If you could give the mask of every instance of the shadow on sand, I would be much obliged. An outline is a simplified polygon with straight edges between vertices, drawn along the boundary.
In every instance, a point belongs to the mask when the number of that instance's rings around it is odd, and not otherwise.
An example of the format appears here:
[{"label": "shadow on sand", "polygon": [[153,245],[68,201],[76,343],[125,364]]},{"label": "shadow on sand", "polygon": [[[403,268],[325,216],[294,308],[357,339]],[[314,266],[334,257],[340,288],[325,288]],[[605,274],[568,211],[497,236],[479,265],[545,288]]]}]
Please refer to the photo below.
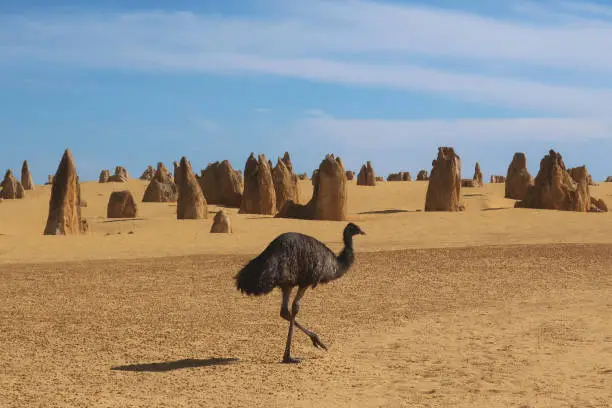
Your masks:
[{"label": "shadow on sand", "polygon": [[416,211],[405,210],[395,209],[388,209],[386,210],[382,210],[368,211],[357,213],[361,215],[370,214],[394,214],[399,213],[418,212]]},{"label": "shadow on sand", "polygon": [[121,222],[138,221],[142,221],[147,220],[144,218],[123,218],[119,219],[111,219],[102,221],[99,223],[110,223]]},{"label": "shadow on sand", "polygon": [[175,361],[155,363],[126,365],[113,367],[110,370],[121,371],[144,372],[164,372],[187,368],[207,367],[221,365],[227,365],[239,361],[238,358],[211,358],[207,359],[184,359]]}]

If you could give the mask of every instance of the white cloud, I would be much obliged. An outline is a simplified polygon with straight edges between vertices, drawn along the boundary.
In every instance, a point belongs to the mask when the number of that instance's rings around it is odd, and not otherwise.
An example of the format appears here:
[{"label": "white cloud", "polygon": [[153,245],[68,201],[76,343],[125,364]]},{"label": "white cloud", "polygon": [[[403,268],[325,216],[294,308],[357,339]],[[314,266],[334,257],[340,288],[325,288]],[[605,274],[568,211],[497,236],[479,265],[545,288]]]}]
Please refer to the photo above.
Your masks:
[{"label": "white cloud", "polygon": [[[90,51],[83,58],[94,58],[98,53],[91,51],[97,49],[121,54],[128,50],[164,50],[196,56],[205,53],[233,53],[293,57],[309,57],[341,53],[400,53],[465,58],[495,59],[547,66],[565,66],[591,70],[606,70],[612,68],[611,44],[608,40],[612,34],[612,26],[595,19],[591,22],[583,18],[581,24],[557,24],[535,25],[454,10],[356,0],[344,1],[313,0],[306,3],[292,2],[282,5],[281,17],[252,19],[203,15],[187,12],[143,12],[100,16],[96,14],[59,16],[27,17],[3,16],[0,34],[6,50],[19,55],[38,50],[49,44],[67,51],[73,46]],[[563,2],[565,12],[596,7],[587,3]],[[558,4],[553,1],[545,10],[559,10]],[[599,6],[599,16],[605,11],[612,13],[612,8]],[[576,17],[585,17],[581,12]]]},{"label": "white cloud", "polygon": [[[538,3],[544,10],[574,16],[575,20],[552,19],[538,24],[456,10],[358,0],[312,0],[308,2],[276,2],[275,17],[224,17],[183,12],[149,12],[111,14],[32,15],[28,16],[0,15],[0,64],[17,67],[26,63],[59,64],[83,68],[121,69],[238,74],[252,73],[290,77],[313,81],[431,93],[462,100],[504,107],[525,108],[545,114],[606,117],[612,99],[612,24],[592,15],[603,16],[612,9],[587,3],[563,2]],[[542,69],[563,71],[572,78],[573,86],[546,79]],[[591,81],[594,75],[604,84],[597,89],[580,83]],[[503,76],[481,68],[503,66]],[[424,58],[428,59],[427,66],[416,64]],[[536,67],[539,72],[525,70]],[[449,68],[459,65],[461,70]]]},{"label": "white cloud", "polygon": [[605,121],[596,119],[572,118],[509,118],[438,120],[388,120],[340,119],[328,116],[312,118],[306,118],[297,123],[294,131],[296,136],[309,135],[334,146],[350,145],[354,148],[365,149],[392,150],[411,147],[424,143],[429,146],[446,145],[469,141],[493,143],[497,140],[511,140],[523,142],[596,139],[612,139],[612,120]]}]

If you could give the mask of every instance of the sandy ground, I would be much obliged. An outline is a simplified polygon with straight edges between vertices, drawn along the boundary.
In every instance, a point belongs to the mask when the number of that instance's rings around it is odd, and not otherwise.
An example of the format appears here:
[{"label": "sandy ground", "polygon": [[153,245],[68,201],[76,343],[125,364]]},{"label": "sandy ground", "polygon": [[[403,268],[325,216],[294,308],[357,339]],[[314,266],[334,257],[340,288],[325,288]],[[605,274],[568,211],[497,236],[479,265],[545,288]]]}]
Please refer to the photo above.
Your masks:
[{"label": "sandy ground", "polygon": [[[462,189],[469,210],[459,214],[421,213],[427,183],[384,183],[374,188],[349,186],[349,214],[369,235],[356,238],[357,259],[354,268],[341,280],[306,292],[299,318],[331,347],[328,352],[316,350],[302,333],[295,334],[294,355],[305,358],[301,365],[280,365],[288,325],[279,317],[280,293],[257,298],[243,296],[234,289],[232,275],[279,232],[293,230],[312,234],[338,250],[343,223],[282,220],[231,213],[236,233],[230,236],[208,235],[211,220],[177,222],[172,204],[141,204],[139,220],[110,221],[104,218],[109,192],[127,187],[140,198],[146,183],[134,180],[126,185],[83,183],[91,234],[79,237],[42,237],[50,189],[41,185],[22,201],[3,201],[0,210],[0,407],[30,407],[71,406],[106,407],[278,406],[319,407],[612,407],[612,242],[610,214],[582,214],[515,209],[503,196],[503,185],[489,185],[480,189]],[[593,195],[606,199],[612,192],[612,185],[593,187]],[[302,182],[303,196],[308,197],[312,187]]]},{"label": "sandy ground", "polygon": [[[39,186],[23,200],[6,200],[0,204],[0,263],[35,262],[76,260],[141,258],[204,254],[254,254],[259,252],[278,234],[291,230],[314,235],[334,249],[341,249],[341,231],[346,223],[279,219],[257,215],[237,215],[237,209],[229,209],[235,233],[231,235],[209,234],[216,206],[209,206],[210,218],[205,220],[176,220],[176,204],[140,203],[138,219],[110,220],[105,217],[109,194],[114,190],[130,189],[139,202],[148,183],[133,179],[128,183],[82,183],[82,194],[88,205],[83,211],[93,231],[86,237],[51,237],[42,235],[47,217],[50,186]],[[514,200],[504,199],[504,184],[488,184],[483,188],[465,188],[461,190],[468,211],[459,213],[423,213],[427,182],[387,182],[374,187],[363,187],[349,184],[349,217],[368,233],[368,238],[355,243],[359,251],[383,251],[413,248],[454,247],[485,245],[564,243],[612,243],[612,213],[599,214],[513,209]],[[592,195],[612,203],[612,182],[592,187]],[[306,202],[313,192],[309,181],[302,181],[300,185],[301,201]]]}]

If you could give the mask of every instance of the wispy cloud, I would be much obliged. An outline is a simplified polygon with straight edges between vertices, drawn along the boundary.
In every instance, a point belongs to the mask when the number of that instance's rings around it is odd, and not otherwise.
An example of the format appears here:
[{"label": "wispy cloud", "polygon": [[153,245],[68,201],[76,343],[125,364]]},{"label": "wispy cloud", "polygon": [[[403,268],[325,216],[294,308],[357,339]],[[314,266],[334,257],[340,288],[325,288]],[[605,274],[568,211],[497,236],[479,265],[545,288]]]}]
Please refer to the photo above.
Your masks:
[{"label": "wispy cloud", "polygon": [[262,114],[270,113],[271,111],[271,109],[269,108],[260,107],[255,109],[255,112]]},{"label": "wispy cloud", "polygon": [[612,7],[601,4],[585,2],[563,1],[559,1],[557,5],[559,8],[568,12],[575,13],[579,15],[583,15],[587,16],[591,18],[604,19],[612,19]]},{"label": "wispy cloud", "polygon": [[329,116],[322,116],[313,118],[305,118],[299,122],[294,130],[297,135],[311,135],[334,146],[341,146],[348,143],[355,147],[383,150],[391,150],[410,147],[425,140],[429,146],[452,144],[459,142],[484,142],[491,144],[498,140],[513,140],[522,142],[597,139],[612,139],[612,120],[607,121],[579,118],[507,118],[440,120],[388,120],[342,119]]},{"label": "wispy cloud", "polygon": [[365,160],[372,160],[378,174],[384,174],[401,169],[415,171],[422,168],[429,170],[438,146],[454,146],[464,161],[466,174],[470,174],[476,161],[480,162],[486,174],[504,174],[514,152],[519,151],[527,153],[530,169],[535,176],[538,170],[539,159],[551,148],[561,151],[568,166],[587,164],[592,174],[599,179],[608,175],[608,167],[598,159],[597,149],[606,149],[612,141],[612,120],[576,118],[510,118],[437,120],[393,120],[340,118],[326,114],[316,117],[304,117],[286,132],[293,139],[307,139],[322,152],[335,152],[341,155],[348,169],[358,169]]},{"label": "wispy cloud", "polygon": [[612,24],[604,23],[597,17],[587,20],[583,10],[597,10],[596,17],[612,13],[611,7],[571,2],[553,2],[537,3],[550,12],[562,10],[584,19],[581,24],[552,23],[544,25],[534,25],[462,11],[364,1],[313,0],[307,3],[291,2],[281,6],[280,16],[273,18],[243,18],[200,15],[189,12],[149,12],[97,15],[39,16],[31,17],[8,15],[2,17],[1,37],[4,48],[15,56],[41,52],[47,44],[64,51],[60,54],[78,56],[83,47],[90,47],[82,59],[94,59],[107,51],[127,59],[126,51],[165,51],[196,58],[205,53],[231,53],[292,57],[310,57],[341,53],[345,55],[395,53],[417,54],[444,57],[493,59],[555,67],[562,66],[593,70],[612,68],[609,38],[612,33]]},{"label": "wispy cloud", "polygon": [[[172,72],[197,72],[227,74],[257,73],[361,87],[373,87],[432,93],[460,100],[504,107],[525,108],[543,115],[559,114],[574,117],[607,117],[612,98],[612,24],[606,17],[612,8],[588,3],[543,1],[539,7],[549,11],[574,16],[576,20],[550,19],[539,24],[466,11],[360,0],[340,1],[313,0],[308,2],[276,2],[275,18],[201,15],[189,12],[163,12],[108,14],[34,15],[0,15],[0,63],[7,67],[30,63],[57,64],[81,68],[149,70]],[[547,74],[559,69],[572,78],[571,87]],[[587,84],[593,75],[599,76],[603,85],[595,88]],[[485,73],[483,66],[494,67],[501,64],[503,70],[488,69]]]}]

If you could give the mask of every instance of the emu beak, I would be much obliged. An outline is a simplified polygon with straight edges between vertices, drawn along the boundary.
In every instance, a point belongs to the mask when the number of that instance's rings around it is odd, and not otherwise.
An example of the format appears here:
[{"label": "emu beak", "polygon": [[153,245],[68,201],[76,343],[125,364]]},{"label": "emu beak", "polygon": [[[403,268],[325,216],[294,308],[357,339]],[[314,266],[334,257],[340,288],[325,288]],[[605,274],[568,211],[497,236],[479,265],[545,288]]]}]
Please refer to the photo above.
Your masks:
[{"label": "emu beak", "polygon": [[361,230],[360,233],[362,235],[366,235],[365,231]]}]

